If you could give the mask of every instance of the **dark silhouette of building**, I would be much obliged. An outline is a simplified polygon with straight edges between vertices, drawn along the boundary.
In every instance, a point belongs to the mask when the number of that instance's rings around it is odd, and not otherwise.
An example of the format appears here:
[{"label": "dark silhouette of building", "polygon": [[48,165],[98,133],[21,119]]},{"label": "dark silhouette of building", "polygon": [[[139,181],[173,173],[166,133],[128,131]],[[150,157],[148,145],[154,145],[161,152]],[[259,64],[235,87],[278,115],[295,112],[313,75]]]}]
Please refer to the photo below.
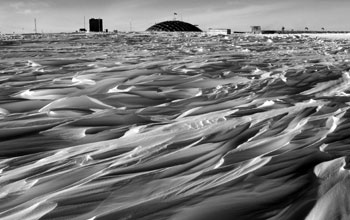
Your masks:
[{"label": "dark silhouette of building", "polygon": [[251,26],[251,33],[256,34],[261,34],[262,32],[261,26]]},{"label": "dark silhouette of building", "polygon": [[146,31],[157,31],[176,32],[203,32],[199,28],[194,25],[182,21],[174,20],[172,21],[166,21],[159,23],[156,24],[147,29]]},{"label": "dark silhouette of building", "polygon": [[99,18],[100,19],[91,18],[89,21],[89,28],[90,32],[103,32],[103,20]]}]

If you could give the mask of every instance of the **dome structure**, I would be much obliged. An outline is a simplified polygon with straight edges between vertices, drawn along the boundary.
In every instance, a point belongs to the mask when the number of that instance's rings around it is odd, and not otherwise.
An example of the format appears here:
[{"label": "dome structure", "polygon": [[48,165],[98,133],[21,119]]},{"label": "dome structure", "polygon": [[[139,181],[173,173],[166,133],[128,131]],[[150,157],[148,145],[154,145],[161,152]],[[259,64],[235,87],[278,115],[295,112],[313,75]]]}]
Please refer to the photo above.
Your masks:
[{"label": "dome structure", "polygon": [[203,32],[199,28],[192,24],[181,21],[174,20],[172,21],[166,21],[159,23],[156,24],[147,29],[146,31],[156,31],[175,32]]}]

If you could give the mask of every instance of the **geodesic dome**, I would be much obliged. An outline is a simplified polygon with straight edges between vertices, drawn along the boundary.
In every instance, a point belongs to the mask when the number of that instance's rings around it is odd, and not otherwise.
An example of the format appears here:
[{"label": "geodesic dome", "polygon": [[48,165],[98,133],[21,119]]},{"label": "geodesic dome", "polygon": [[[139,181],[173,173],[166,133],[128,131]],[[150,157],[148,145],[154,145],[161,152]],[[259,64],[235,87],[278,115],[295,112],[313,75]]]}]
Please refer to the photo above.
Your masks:
[{"label": "geodesic dome", "polygon": [[159,23],[156,24],[147,29],[146,31],[157,31],[176,32],[203,32],[199,28],[194,25],[182,21],[178,21],[174,20],[175,21],[166,21]]}]

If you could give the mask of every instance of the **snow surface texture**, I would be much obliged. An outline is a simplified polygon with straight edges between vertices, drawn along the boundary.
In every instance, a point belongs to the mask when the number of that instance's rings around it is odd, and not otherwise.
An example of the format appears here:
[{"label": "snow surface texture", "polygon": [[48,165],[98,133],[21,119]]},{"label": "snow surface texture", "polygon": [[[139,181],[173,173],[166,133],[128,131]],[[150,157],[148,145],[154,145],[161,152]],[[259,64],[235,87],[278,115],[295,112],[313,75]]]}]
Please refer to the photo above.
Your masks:
[{"label": "snow surface texture", "polygon": [[141,219],[148,220],[161,219],[184,220],[241,219],[292,220],[299,219],[316,220],[349,219],[350,181],[349,168],[350,138],[350,81],[349,40],[287,35],[266,36],[234,35],[223,37],[208,37],[195,34],[144,34],[109,35],[51,35],[40,39],[7,41],[0,44],[0,219],[79,219]]}]

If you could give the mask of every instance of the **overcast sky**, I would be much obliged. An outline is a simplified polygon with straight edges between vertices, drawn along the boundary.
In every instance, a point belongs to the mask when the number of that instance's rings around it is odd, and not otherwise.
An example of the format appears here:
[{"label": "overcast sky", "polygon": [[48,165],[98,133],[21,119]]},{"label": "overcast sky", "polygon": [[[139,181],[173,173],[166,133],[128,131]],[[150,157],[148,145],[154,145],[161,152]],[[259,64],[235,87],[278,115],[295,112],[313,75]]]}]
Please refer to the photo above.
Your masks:
[{"label": "overcast sky", "polygon": [[34,18],[36,18],[38,32],[69,32],[84,27],[84,15],[86,19],[86,25],[88,29],[88,18],[103,18],[104,29],[126,31],[143,31],[157,22],[173,19],[176,11],[177,19],[198,25],[203,30],[210,28],[230,28],[234,31],[248,31],[252,25],[259,25],[266,29],[279,29],[283,26],[287,29],[302,30],[307,27],[311,30],[319,30],[323,27],[327,30],[350,30],[350,0],[0,0],[0,33],[7,33],[34,32]]}]

